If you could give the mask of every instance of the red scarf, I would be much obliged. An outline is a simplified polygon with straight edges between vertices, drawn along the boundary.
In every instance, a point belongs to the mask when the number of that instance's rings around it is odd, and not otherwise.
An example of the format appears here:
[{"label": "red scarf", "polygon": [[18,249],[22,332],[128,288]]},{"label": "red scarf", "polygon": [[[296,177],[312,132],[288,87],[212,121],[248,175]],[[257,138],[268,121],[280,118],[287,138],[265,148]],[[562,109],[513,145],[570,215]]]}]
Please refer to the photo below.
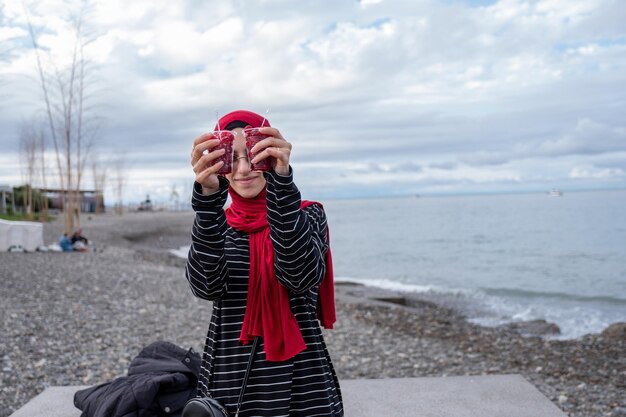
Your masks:
[{"label": "red scarf", "polygon": [[[267,361],[283,361],[291,358],[306,348],[298,323],[290,308],[288,289],[278,282],[274,272],[274,254],[267,217],[266,198],[266,187],[254,198],[243,198],[229,187],[232,203],[225,211],[228,224],[236,229],[249,234],[250,258],[250,270],[246,308],[240,338],[243,343],[247,343],[257,336],[263,337],[266,356]],[[334,283],[331,251],[329,246],[326,256],[326,273],[319,289],[317,304],[317,317],[325,328],[332,329],[336,320],[334,296]],[[255,113],[244,111],[238,111],[227,114],[220,120],[220,126],[223,130],[229,122],[240,120],[254,127],[260,127],[263,118]],[[301,209],[317,203],[323,208],[320,202],[303,200]],[[330,246],[329,231],[327,227],[327,239]],[[263,125],[270,126],[266,120]]]},{"label": "red scarf", "polygon": [[[242,198],[229,186],[232,203],[225,211],[228,223],[231,227],[249,234],[250,258],[250,269],[247,300],[240,340],[246,344],[257,336],[263,337],[267,361],[284,361],[294,356],[306,348],[298,323],[290,308],[288,290],[278,282],[274,272],[274,254],[267,217],[266,200],[266,187],[255,198]],[[335,321],[334,284],[331,252],[329,247],[326,256],[326,273],[320,286],[317,305],[317,317],[325,328],[332,329]],[[318,202],[304,200],[301,204],[301,209],[317,203],[322,207]],[[327,228],[327,237],[329,240],[329,232]]]}]

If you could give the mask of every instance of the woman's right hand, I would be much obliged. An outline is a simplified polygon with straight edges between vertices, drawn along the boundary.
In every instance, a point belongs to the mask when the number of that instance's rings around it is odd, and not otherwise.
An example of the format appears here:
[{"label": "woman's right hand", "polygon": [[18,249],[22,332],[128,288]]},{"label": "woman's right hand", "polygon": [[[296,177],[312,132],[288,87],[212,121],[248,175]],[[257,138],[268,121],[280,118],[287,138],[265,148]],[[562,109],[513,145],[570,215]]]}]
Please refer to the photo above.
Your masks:
[{"label": "woman's right hand", "polygon": [[[207,133],[200,136],[194,140],[191,157],[191,164],[196,175],[196,181],[202,185],[204,194],[208,195],[219,190],[218,170],[223,166],[223,160],[213,165],[209,162],[224,155],[225,149],[218,149],[210,151],[213,148],[219,144],[220,140],[215,138],[212,133]],[[204,150],[209,150],[208,153],[203,155]]]}]

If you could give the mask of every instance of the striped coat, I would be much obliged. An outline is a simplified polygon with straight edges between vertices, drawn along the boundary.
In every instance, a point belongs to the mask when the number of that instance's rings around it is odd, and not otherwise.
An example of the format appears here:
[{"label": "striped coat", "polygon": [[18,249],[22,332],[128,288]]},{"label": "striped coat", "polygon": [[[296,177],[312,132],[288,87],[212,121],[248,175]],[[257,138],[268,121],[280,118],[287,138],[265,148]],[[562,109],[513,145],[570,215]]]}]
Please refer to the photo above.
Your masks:
[{"label": "striped coat", "polygon": [[[290,165],[288,177],[271,170],[263,173],[267,183],[267,209],[270,234],[275,254],[275,276],[289,291],[291,309],[299,324],[307,349],[285,362],[266,362],[262,338],[257,348],[240,413],[241,417],[264,416],[308,416],[343,416],[343,406],[339,383],[323,338],[319,322],[315,316],[318,287],[325,274],[325,255],[328,248],[325,212],[316,204],[301,210],[301,195],[293,180],[293,172]],[[196,214],[192,232],[192,241],[186,266],[186,276],[193,294],[200,298],[213,301],[213,310],[207,334],[198,386],[198,395],[204,396],[208,393],[225,405],[230,413],[234,414],[252,344],[242,345],[239,340],[246,304],[249,269],[249,243],[248,234],[229,227],[223,210],[228,194],[228,180],[220,176],[220,190],[208,196],[201,195],[201,184],[194,182],[192,206]]]}]

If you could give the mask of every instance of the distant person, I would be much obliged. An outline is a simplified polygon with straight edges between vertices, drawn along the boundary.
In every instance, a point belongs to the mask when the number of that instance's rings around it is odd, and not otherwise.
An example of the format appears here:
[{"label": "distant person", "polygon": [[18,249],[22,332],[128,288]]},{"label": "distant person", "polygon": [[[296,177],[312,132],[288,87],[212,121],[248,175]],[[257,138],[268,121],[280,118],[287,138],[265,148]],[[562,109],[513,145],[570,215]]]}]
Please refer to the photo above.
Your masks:
[{"label": "distant person", "polygon": [[80,241],[82,242],[86,245],[88,244],[88,240],[83,234],[82,228],[79,228],[72,234],[71,239],[72,244],[77,243],[75,242]]},{"label": "distant person", "polygon": [[[242,403],[241,415],[270,416],[316,416],[339,417],[344,415],[339,383],[320,327],[332,328],[335,321],[333,275],[326,216],[322,204],[303,200],[293,180],[293,172],[289,162],[292,145],[260,115],[247,111],[235,111],[222,116],[217,126],[234,133],[232,172],[218,175],[223,163],[210,164],[225,153],[212,133],[200,135],[193,143],[191,161],[196,177],[193,187],[192,201],[195,217],[186,267],[186,276],[194,296],[214,302],[205,345],[197,393],[198,397],[211,396],[225,406],[230,415],[236,415],[238,400],[254,339],[258,341]],[[250,160],[243,131],[247,127],[259,128],[260,134],[269,135],[254,146],[255,157]],[[252,164],[267,159],[271,162],[266,171],[252,170]],[[223,210],[229,193],[232,200],[231,206]]]},{"label": "distant person", "polygon": [[69,238],[67,233],[64,233],[62,237],[60,237],[59,241],[59,245],[64,252],[70,252],[74,250],[73,247],[71,239]]},{"label": "distant person", "polygon": [[82,233],[82,228],[78,228],[71,236],[71,243],[74,251],[79,251],[84,252],[88,251],[88,244],[89,244],[88,240]]}]

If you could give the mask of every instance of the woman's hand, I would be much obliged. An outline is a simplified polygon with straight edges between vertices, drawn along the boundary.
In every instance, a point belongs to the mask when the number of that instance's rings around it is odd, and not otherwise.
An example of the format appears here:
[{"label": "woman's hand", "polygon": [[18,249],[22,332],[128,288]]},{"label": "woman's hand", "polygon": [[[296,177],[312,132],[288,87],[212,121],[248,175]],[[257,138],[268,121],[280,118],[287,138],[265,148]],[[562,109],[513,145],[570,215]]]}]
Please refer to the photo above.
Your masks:
[{"label": "woman's hand", "polygon": [[207,133],[201,135],[194,140],[191,155],[191,164],[196,175],[196,181],[202,185],[203,189],[203,194],[210,194],[219,190],[219,181],[217,173],[223,165],[223,160],[213,165],[210,165],[209,162],[223,155],[225,151],[224,149],[218,149],[203,155],[204,150],[210,150],[219,144],[220,140],[214,137],[213,133]]},{"label": "woman's hand", "polygon": [[259,132],[265,135],[270,135],[253,146],[251,150],[255,155],[251,162],[256,163],[270,156],[274,157],[272,161],[272,166],[275,172],[286,177],[289,173],[289,159],[292,148],[292,144],[285,140],[277,129],[270,127],[259,128]]}]

